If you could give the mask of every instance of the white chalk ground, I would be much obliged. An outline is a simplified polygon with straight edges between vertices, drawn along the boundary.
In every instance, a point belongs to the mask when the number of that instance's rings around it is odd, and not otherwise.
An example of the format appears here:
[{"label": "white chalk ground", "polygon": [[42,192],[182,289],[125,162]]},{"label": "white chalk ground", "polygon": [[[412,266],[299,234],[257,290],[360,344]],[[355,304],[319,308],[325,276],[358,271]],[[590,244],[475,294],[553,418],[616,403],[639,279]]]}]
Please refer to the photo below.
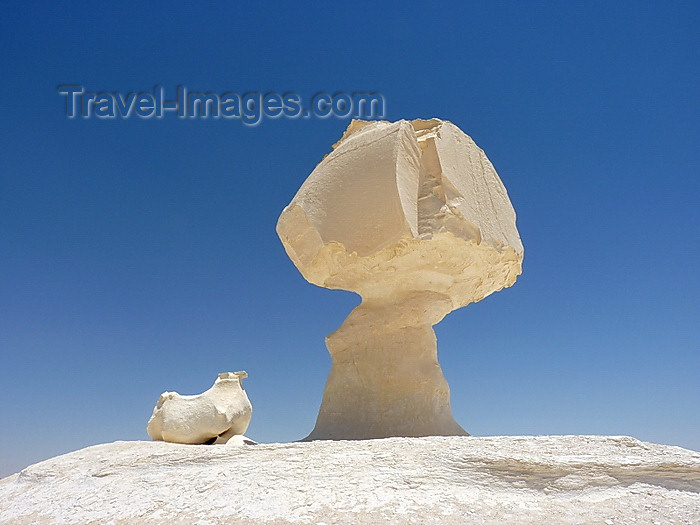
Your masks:
[{"label": "white chalk ground", "polygon": [[0,524],[221,524],[225,523],[396,524],[681,524],[700,524],[700,452],[642,442],[628,437],[584,436],[543,436],[539,437],[441,437],[232,446],[177,445],[159,442],[120,442],[94,446],[39,463],[0,481]]}]

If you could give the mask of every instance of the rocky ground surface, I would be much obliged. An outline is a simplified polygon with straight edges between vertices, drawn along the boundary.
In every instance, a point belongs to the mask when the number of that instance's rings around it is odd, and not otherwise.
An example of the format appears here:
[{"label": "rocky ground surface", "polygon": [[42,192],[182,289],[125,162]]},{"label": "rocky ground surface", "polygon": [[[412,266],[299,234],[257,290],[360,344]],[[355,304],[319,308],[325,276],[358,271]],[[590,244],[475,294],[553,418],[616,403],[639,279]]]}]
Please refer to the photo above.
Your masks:
[{"label": "rocky ground surface", "polygon": [[542,436],[538,437],[441,437],[251,445],[180,445],[157,442],[119,442],[94,446],[39,463],[0,481],[0,523],[5,524],[249,524],[309,523],[314,524],[551,524],[700,524],[700,452],[642,442],[629,437],[583,436]]}]

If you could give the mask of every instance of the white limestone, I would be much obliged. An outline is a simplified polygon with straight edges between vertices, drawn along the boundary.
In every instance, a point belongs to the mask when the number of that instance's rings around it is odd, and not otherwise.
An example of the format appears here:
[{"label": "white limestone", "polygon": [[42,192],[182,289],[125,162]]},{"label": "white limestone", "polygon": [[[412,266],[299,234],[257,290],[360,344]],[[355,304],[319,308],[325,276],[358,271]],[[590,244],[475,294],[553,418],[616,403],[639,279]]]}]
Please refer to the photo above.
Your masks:
[{"label": "white limestone", "polygon": [[248,427],[252,414],[252,406],[241,384],[242,379],[249,377],[245,371],[220,373],[214,384],[210,389],[199,395],[181,395],[176,392],[165,392],[160,396],[147,426],[148,435],[154,440],[168,441],[174,443],[193,444],[214,443],[219,444],[226,443],[232,436],[243,435]]},{"label": "white limestone", "polygon": [[278,220],[277,231],[291,260],[307,280],[319,286],[349,290],[362,295],[362,304],[353,311],[342,326],[325,340],[333,361],[316,426],[308,439],[350,439],[398,436],[455,435],[467,434],[452,418],[448,387],[438,363],[436,340],[432,327],[450,312],[513,284],[521,271],[523,248],[515,223],[515,214],[504,186],[481,148],[451,122],[432,119],[394,122],[352,122],[342,138],[306,180]]},{"label": "white limestone", "polygon": [[42,462],[0,481],[0,525],[209,524],[300,524],[373,525],[382,524],[463,525],[579,524],[648,525],[657,524],[694,525],[700,523],[700,452],[643,442],[627,437],[583,436],[501,437],[441,437],[275,444],[239,447],[193,446],[159,442],[121,442],[95,446]]}]

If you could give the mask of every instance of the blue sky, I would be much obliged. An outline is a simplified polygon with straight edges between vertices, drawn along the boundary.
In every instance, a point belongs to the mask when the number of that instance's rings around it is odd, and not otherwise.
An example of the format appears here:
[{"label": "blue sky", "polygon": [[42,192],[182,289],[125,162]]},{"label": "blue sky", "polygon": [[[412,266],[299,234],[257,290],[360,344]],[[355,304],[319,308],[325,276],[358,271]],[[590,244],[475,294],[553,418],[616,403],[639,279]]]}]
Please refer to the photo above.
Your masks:
[{"label": "blue sky", "polygon": [[486,151],[510,193],[525,248],[524,273],[514,286],[449,315],[437,328],[440,362],[450,384],[454,416],[471,434],[620,434],[700,450],[700,291],[698,233],[700,222],[700,77],[700,8],[696,2],[474,3],[432,6],[424,2],[321,4],[163,3],[132,6],[11,2],[4,6],[0,30],[0,145],[0,477],[55,455],[105,441],[147,439],[145,426],[158,396],[164,389],[193,394],[208,388],[218,372],[245,369],[251,375],[244,383],[255,410],[248,435],[262,442],[299,440],[313,428],[330,362],[323,340],[359,302],[357,295],[308,285],[286,256],[274,230],[279,213],[349,123],[348,119],[275,119],[253,127],[225,119],[67,119],[58,84],[82,84],[87,91],[150,92],[157,83],[172,94],[178,85],[210,92],[298,92],[306,101],[317,92],[381,92],[386,99],[386,119],[438,117],[454,121]]}]

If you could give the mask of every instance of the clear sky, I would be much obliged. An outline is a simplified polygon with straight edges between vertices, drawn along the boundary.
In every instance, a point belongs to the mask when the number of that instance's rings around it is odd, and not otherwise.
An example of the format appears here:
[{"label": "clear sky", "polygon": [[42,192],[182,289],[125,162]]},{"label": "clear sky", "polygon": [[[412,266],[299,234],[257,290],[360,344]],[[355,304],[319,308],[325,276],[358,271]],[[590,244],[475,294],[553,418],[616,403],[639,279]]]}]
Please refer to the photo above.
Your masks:
[{"label": "clear sky", "polygon": [[514,286],[449,315],[437,328],[440,363],[450,384],[454,416],[471,434],[619,434],[700,450],[700,146],[700,5],[696,2],[457,2],[441,4],[408,1],[359,3],[206,3],[155,2],[146,4],[5,2],[0,24],[0,477],[55,455],[102,442],[147,439],[145,425],[162,390],[201,393],[221,371],[248,370],[245,387],[255,409],[247,435],[262,442],[302,439],[313,427],[331,362],[323,342],[360,300],[356,295],[307,284],[287,257],[275,231],[276,219],[303,181],[341,135],[350,119],[277,118],[250,127],[235,119],[67,118],[58,85],[77,84],[92,92],[148,92],[160,84],[171,96],[180,84],[196,92],[296,92],[306,101],[318,92],[380,92],[386,99],[386,119],[438,117],[454,121],[484,149],[509,191],[525,248],[524,272]]}]

